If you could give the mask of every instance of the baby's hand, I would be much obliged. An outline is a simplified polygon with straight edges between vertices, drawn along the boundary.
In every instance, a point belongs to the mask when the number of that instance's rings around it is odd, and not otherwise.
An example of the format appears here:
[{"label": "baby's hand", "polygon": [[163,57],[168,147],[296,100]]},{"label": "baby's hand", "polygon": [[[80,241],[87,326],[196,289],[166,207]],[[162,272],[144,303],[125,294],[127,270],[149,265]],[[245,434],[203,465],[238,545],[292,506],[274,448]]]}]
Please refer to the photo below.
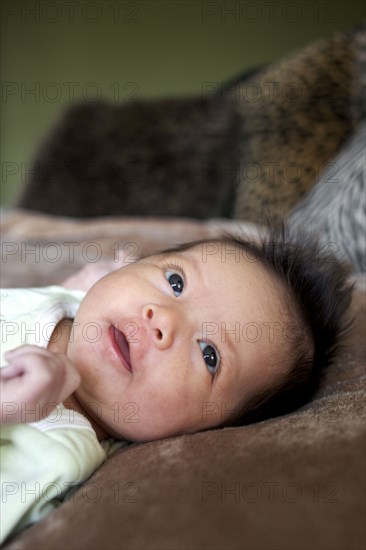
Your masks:
[{"label": "baby's hand", "polygon": [[80,383],[80,376],[74,366],[66,355],[54,353],[35,345],[24,345],[5,353],[5,357],[9,364],[0,369],[0,386],[1,408],[0,419],[1,423],[25,423],[37,421],[51,413],[57,404],[61,403],[75,391]]}]

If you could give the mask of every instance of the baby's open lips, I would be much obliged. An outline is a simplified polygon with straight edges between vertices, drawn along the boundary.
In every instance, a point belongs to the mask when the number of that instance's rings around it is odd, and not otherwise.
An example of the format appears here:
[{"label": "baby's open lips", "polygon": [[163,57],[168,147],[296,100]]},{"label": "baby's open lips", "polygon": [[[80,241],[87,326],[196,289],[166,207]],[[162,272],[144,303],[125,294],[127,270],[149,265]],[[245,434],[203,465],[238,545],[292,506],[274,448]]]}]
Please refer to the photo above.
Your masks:
[{"label": "baby's open lips", "polygon": [[113,324],[110,328],[110,331],[113,345],[126,369],[132,372],[132,368],[131,364],[130,357],[129,345],[127,340],[123,333],[116,328]]}]

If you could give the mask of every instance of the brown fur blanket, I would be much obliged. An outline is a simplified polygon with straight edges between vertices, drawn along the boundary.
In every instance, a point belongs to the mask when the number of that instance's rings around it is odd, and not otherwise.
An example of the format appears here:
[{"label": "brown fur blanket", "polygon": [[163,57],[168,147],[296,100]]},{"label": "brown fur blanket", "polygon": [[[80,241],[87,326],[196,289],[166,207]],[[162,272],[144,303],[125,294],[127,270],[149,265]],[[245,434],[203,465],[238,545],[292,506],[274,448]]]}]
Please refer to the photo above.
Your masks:
[{"label": "brown fur blanket", "polygon": [[[365,364],[366,296],[364,278],[360,278],[354,292],[352,307],[357,322],[347,342],[348,346],[324,374],[321,386],[311,402],[291,414],[243,427],[219,429],[142,444],[131,444],[116,453],[66,502],[44,520],[26,530],[5,545],[6,550],[77,550],[81,549],[176,550],[254,550],[360,550],[365,548]],[[36,286],[58,282],[86,261],[85,245],[92,242],[108,257],[112,243],[135,243],[144,254],[184,240],[216,235],[222,227],[240,232],[247,231],[254,239],[258,228],[249,224],[228,226],[220,220],[207,222],[128,218],[79,221],[54,218],[15,210],[6,214],[2,223],[2,286]],[[64,244],[76,241],[74,262],[65,252],[71,248]],[[40,252],[29,255],[25,266],[24,255],[31,250]],[[58,250],[62,253],[57,262],[53,261]]]}]

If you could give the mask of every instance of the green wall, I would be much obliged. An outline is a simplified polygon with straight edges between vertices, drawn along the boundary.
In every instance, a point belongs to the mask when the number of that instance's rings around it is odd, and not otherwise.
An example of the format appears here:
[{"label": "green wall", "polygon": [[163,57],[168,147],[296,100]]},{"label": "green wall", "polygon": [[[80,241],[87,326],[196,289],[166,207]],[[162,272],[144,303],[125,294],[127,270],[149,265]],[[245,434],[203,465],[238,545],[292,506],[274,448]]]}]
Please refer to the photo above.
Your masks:
[{"label": "green wall", "polygon": [[328,35],[337,29],[345,29],[365,19],[365,10],[363,1],[294,0],[224,1],[138,0],[134,1],[112,0],[31,0],[25,1],[1,0],[1,72],[2,88],[1,111],[1,204],[11,204],[24,182],[25,174],[40,143],[67,105],[83,98],[91,102],[96,97],[125,102],[147,97],[173,96],[200,93],[205,82],[218,83],[247,69],[273,60],[319,37]]}]

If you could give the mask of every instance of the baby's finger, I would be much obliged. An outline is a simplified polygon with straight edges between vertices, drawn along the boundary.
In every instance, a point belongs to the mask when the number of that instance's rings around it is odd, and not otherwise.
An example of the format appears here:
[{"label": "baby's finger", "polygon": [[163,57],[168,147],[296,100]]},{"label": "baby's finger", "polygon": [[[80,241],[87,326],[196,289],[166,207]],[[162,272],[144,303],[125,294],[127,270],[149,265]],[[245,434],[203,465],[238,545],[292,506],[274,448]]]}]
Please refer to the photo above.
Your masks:
[{"label": "baby's finger", "polygon": [[4,353],[4,358],[9,361],[19,357],[25,354],[34,353],[38,353],[47,357],[49,353],[47,349],[37,345],[28,344],[24,344],[16,348],[9,350]]},{"label": "baby's finger", "polygon": [[20,376],[25,373],[24,367],[18,364],[10,364],[0,369],[0,377],[3,379],[7,379],[14,378]]}]

